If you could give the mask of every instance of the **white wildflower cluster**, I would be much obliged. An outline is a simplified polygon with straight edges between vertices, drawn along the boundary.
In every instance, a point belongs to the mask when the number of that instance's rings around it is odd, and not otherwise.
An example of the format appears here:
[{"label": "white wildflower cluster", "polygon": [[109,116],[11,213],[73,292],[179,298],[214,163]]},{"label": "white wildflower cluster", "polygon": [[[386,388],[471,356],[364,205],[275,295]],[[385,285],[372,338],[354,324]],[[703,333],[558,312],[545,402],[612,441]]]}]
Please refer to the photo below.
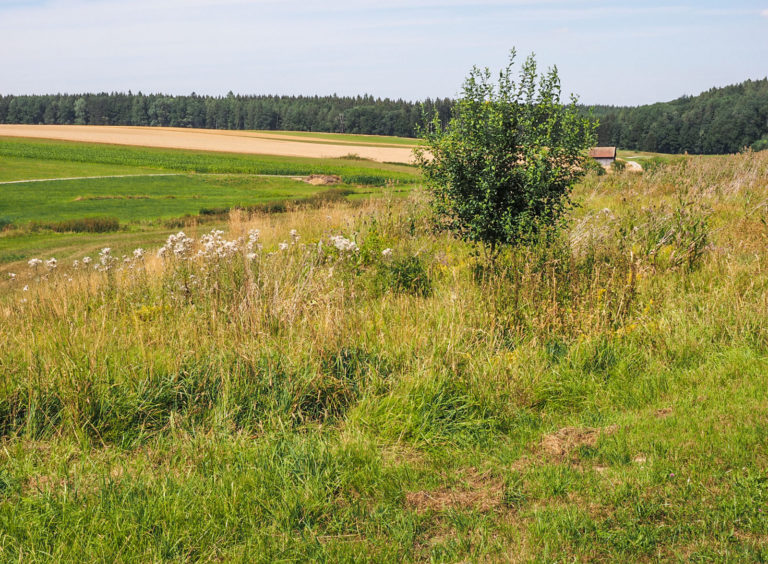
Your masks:
[{"label": "white wildflower cluster", "polygon": [[[259,243],[260,233],[259,229],[252,229],[248,231],[247,237],[241,237],[231,240],[226,239],[222,230],[214,229],[200,238],[197,252],[193,254],[196,242],[193,238],[188,237],[182,232],[169,236],[164,246],[159,249],[158,256],[162,258],[191,259],[196,257],[205,261],[216,261],[229,259],[243,252],[248,260],[254,260],[262,247]],[[142,258],[144,252],[141,248],[133,252],[136,259]],[[137,254],[140,250],[142,255]]]},{"label": "white wildflower cluster", "polygon": [[197,255],[205,259],[213,260],[226,259],[232,257],[240,251],[241,247],[242,239],[230,240],[226,240],[223,236],[223,231],[214,229],[209,233],[202,236],[200,242],[203,248],[198,251]]},{"label": "white wildflower cluster", "polygon": [[339,251],[346,252],[358,252],[358,246],[355,242],[344,237],[340,235],[330,236],[330,241]]},{"label": "white wildflower cluster", "polygon": [[57,259],[53,257],[49,259],[44,261],[38,258],[29,259],[28,264],[29,268],[35,271],[41,266],[44,265],[49,273],[56,269],[58,265]]},{"label": "white wildflower cluster", "polygon": [[118,272],[124,268],[131,270],[142,267],[145,257],[146,253],[143,248],[137,248],[132,251],[131,255],[123,255],[122,258],[123,266],[118,268]]},{"label": "white wildflower cluster", "polygon": [[161,258],[171,258],[183,259],[191,257],[192,250],[194,243],[194,239],[187,237],[183,231],[176,234],[169,235],[165,245],[159,249],[157,254]]},{"label": "white wildflower cluster", "polygon": [[279,250],[283,251],[288,249],[289,248],[289,244],[285,242],[281,242],[278,246]]},{"label": "white wildflower cluster", "polygon": [[10,281],[15,281],[17,275],[14,273],[8,273],[8,274]]},{"label": "white wildflower cluster", "polygon": [[99,252],[98,262],[94,265],[94,269],[101,272],[106,272],[112,269],[117,261],[115,257],[111,255],[111,248],[105,247]]},{"label": "white wildflower cluster", "polygon": [[392,255],[393,251],[393,249],[391,248],[387,248],[383,250],[382,250],[381,254],[385,257],[389,257]]},{"label": "white wildflower cluster", "polygon": [[290,236],[292,241],[292,244],[297,244],[300,238],[300,236],[297,231],[296,229],[291,229],[289,233]]},{"label": "white wildflower cluster", "polygon": [[261,247],[258,242],[260,238],[260,230],[256,229],[252,229],[248,231],[248,236],[246,244],[246,251],[252,251],[255,249],[260,249]]},{"label": "white wildflower cluster", "polygon": [[91,257],[87,256],[82,259],[82,264],[87,267],[92,261]]},{"label": "white wildflower cluster", "polygon": [[260,251],[262,248],[261,244],[258,243],[260,236],[260,231],[257,229],[251,229],[248,233],[248,237],[245,246],[246,258],[251,261],[255,259],[257,255],[255,251]]}]

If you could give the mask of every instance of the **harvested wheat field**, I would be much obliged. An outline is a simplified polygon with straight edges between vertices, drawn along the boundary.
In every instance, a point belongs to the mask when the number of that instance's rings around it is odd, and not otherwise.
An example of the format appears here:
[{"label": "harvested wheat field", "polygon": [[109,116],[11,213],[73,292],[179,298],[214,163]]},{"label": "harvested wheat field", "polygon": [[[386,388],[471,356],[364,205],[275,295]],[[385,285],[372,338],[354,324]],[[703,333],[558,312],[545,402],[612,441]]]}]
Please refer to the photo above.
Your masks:
[{"label": "harvested wheat field", "polygon": [[395,162],[408,163],[412,161],[412,153],[410,148],[383,146],[362,141],[358,144],[339,144],[319,138],[307,137],[285,140],[276,135],[245,131],[219,130],[160,127],[116,126],[56,125],[14,125],[2,124],[0,128],[0,136],[54,139],[59,140],[153,147],[300,157],[325,158],[338,158],[350,155],[380,162]]}]

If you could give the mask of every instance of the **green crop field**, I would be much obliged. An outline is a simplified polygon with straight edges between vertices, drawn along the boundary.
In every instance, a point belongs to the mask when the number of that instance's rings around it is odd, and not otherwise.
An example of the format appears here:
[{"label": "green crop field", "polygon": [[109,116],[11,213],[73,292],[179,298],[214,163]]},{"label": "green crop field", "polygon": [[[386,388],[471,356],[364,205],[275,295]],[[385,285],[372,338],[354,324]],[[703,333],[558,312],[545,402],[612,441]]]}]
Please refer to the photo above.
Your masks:
[{"label": "green crop field", "polygon": [[346,182],[354,184],[384,184],[388,181],[403,182],[412,182],[418,179],[416,169],[406,165],[386,164],[363,160],[337,159],[320,159],[196,151],[172,149],[164,149],[46,140],[35,140],[0,137],[0,158],[6,157],[48,161],[61,161],[69,164],[77,163],[117,165],[186,172],[285,175],[336,174]]},{"label": "green crop field", "polygon": [[[113,164],[103,164],[91,162],[73,162],[49,159],[0,156],[0,183],[28,179],[62,178],[90,176],[142,174],[155,174],[168,172],[164,169],[135,166],[124,166]],[[5,192],[3,187],[0,191]]]},{"label": "green crop field", "polygon": [[[491,268],[468,244],[435,227],[414,169],[352,161],[317,161],[38,142],[0,141],[9,176],[37,178],[59,161],[65,174],[137,170],[182,173],[177,176],[96,179],[0,185],[2,213],[21,223],[111,214],[121,220],[120,230],[106,233],[58,233],[45,228],[7,227],[0,235],[0,549],[2,561],[356,561],[731,562],[768,560],[768,183],[768,152],[661,160],[641,173],[588,174],[574,189],[577,206],[563,236],[545,244],[506,249]],[[368,176],[370,183],[345,183],[354,193],[273,213],[238,211],[177,226],[173,217],[214,207],[310,196],[325,189],[283,178],[254,177],[266,169]]]},{"label": "green crop field", "polygon": [[290,178],[243,175],[184,175],[175,176],[142,176],[119,178],[99,178],[21,183],[2,185],[3,198],[0,202],[0,217],[5,217],[17,224],[38,220],[45,221],[100,216],[111,216],[127,222],[134,222],[199,213],[201,209],[241,206],[308,196],[328,188],[315,186]]}]

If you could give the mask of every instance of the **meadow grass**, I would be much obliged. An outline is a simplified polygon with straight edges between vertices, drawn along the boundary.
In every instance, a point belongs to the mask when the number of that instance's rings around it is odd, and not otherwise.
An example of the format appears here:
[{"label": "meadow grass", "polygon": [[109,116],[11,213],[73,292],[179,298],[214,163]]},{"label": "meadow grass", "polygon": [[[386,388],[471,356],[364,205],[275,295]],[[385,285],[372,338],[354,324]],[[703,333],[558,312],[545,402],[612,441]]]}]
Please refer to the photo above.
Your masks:
[{"label": "meadow grass", "polygon": [[[19,230],[9,231],[0,236],[0,277],[7,278],[9,272],[17,272],[26,266],[26,262],[31,258],[43,256],[47,258],[54,257],[69,263],[86,255],[95,255],[101,248],[110,247],[120,254],[126,254],[139,247],[158,247],[171,233],[179,231],[178,227],[170,227],[159,223],[145,227],[129,226],[117,232],[105,233],[58,233],[48,230],[35,231]],[[206,224],[206,228],[223,227],[226,222],[219,221]]]},{"label": "meadow grass", "polygon": [[[7,560],[444,561],[743,561],[768,559],[768,458],[765,375],[768,371],[768,276],[766,272],[768,153],[691,159],[642,174],[589,175],[576,189],[578,207],[567,233],[552,243],[508,250],[494,266],[479,262],[468,245],[434,229],[420,191],[405,200],[375,199],[353,208],[342,202],[320,209],[298,208],[277,216],[232,212],[223,237],[239,241],[239,251],[226,255],[224,242],[205,244],[206,225],[196,228],[194,245],[97,270],[36,266],[0,282],[0,371],[4,376],[0,397],[0,554]],[[244,247],[257,228],[262,249]]]},{"label": "meadow grass", "polygon": [[334,159],[321,159],[197,151],[173,149],[165,149],[47,140],[33,140],[4,137],[0,139],[0,157],[51,160],[63,161],[69,163],[92,163],[202,173],[256,174],[302,176],[313,174],[338,174],[344,182],[353,184],[384,185],[388,183],[408,183],[418,180],[418,173],[413,167],[362,160]]},{"label": "meadow grass", "polygon": [[[0,156],[0,182],[4,182],[31,179],[58,178],[92,176],[140,174],[154,174],[166,172],[165,170],[152,168],[83,162],[66,162],[59,160],[49,160],[38,158],[31,158]],[[0,186],[0,190],[5,194],[5,189]]]},{"label": "meadow grass", "polygon": [[[13,183],[0,186],[0,264],[0,274],[17,267],[13,264],[41,253],[69,257],[71,251],[84,242],[89,250],[100,244],[124,250],[123,239],[101,234],[85,238],[68,233],[38,233],[47,223],[96,217],[118,218],[122,229],[135,233],[128,239],[138,246],[158,245],[167,234],[168,219],[179,218],[178,224],[192,223],[200,212],[275,203],[277,207],[296,201],[300,202],[326,191],[328,187],[311,185],[281,175],[335,174],[347,183],[334,188],[344,191],[349,200],[359,200],[385,192],[397,195],[407,194],[419,174],[411,167],[345,159],[309,159],[128,147],[55,141],[2,138],[0,142],[0,181],[52,178],[50,182]],[[53,181],[54,178],[111,176],[131,175],[125,178],[87,178]],[[3,231],[10,223],[15,229]],[[136,238],[137,230],[144,234]],[[34,221],[37,228],[29,229]]]},{"label": "meadow grass", "polygon": [[101,178],[10,184],[2,187],[3,198],[0,202],[0,216],[8,218],[18,225],[32,221],[47,221],[98,216],[112,216],[124,221],[132,222],[200,213],[200,209],[211,208],[245,206],[263,202],[305,197],[327,189],[323,186],[314,186],[297,179],[246,175],[183,175],[179,176],[146,176],[115,178]]}]

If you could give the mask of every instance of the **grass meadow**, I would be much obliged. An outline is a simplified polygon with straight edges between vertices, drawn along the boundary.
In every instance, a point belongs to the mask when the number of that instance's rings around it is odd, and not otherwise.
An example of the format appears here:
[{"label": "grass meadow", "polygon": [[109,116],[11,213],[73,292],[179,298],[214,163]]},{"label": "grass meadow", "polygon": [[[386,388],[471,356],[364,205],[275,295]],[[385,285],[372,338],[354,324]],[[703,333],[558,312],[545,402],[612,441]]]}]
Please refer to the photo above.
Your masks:
[{"label": "grass meadow", "polygon": [[[357,158],[343,159],[322,159],[198,151],[59,141],[51,140],[2,137],[0,141],[0,157],[7,158],[64,162],[70,167],[82,162],[91,165],[115,165],[121,167],[140,167],[179,172],[304,176],[312,174],[332,174],[340,176],[343,181],[351,184],[384,185],[388,182],[405,183],[414,181],[417,177],[415,168],[409,165],[380,163]],[[5,180],[15,180],[18,178],[5,178]],[[29,178],[21,175],[18,179]]]},{"label": "grass meadow", "polygon": [[[226,223],[225,210],[235,207],[282,210],[292,202],[316,204],[316,200],[341,196],[353,201],[384,193],[404,195],[418,179],[415,168],[404,165],[391,165],[356,159],[314,159],[172,150],[41,140],[0,138],[0,275],[14,268],[13,263],[29,259],[39,253],[67,257],[80,250],[89,251],[105,246],[128,251],[128,246],[160,245],[171,229],[200,221]],[[55,222],[86,219],[96,217],[117,219],[122,236],[106,233],[83,234],[64,232],[55,233],[46,228]],[[310,174],[334,174],[342,183],[332,186],[315,186],[300,180]]]},{"label": "grass meadow", "polygon": [[574,190],[577,203],[567,232],[552,244],[507,250],[493,266],[478,260],[470,246],[435,228],[422,192],[296,207],[278,214],[232,210],[218,232],[203,223],[155,232],[161,243],[133,254],[133,232],[106,233],[111,250],[98,252],[88,234],[73,235],[66,260],[14,263],[0,282],[0,559],[11,561],[543,561],[763,561],[768,559],[768,211],[768,152],[671,161],[645,172],[587,176]]},{"label": "grass meadow", "polygon": [[[298,179],[244,175],[184,175],[174,176],[130,176],[122,178],[96,178],[76,180],[11,184],[2,186],[3,199],[0,203],[0,216],[22,225],[34,221],[48,221],[100,216],[115,217],[124,222],[139,222],[200,213],[200,210],[228,207],[245,206],[272,201],[306,197],[329,188],[311,185]],[[348,185],[341,184],[340,188],[353,189]]]}]

